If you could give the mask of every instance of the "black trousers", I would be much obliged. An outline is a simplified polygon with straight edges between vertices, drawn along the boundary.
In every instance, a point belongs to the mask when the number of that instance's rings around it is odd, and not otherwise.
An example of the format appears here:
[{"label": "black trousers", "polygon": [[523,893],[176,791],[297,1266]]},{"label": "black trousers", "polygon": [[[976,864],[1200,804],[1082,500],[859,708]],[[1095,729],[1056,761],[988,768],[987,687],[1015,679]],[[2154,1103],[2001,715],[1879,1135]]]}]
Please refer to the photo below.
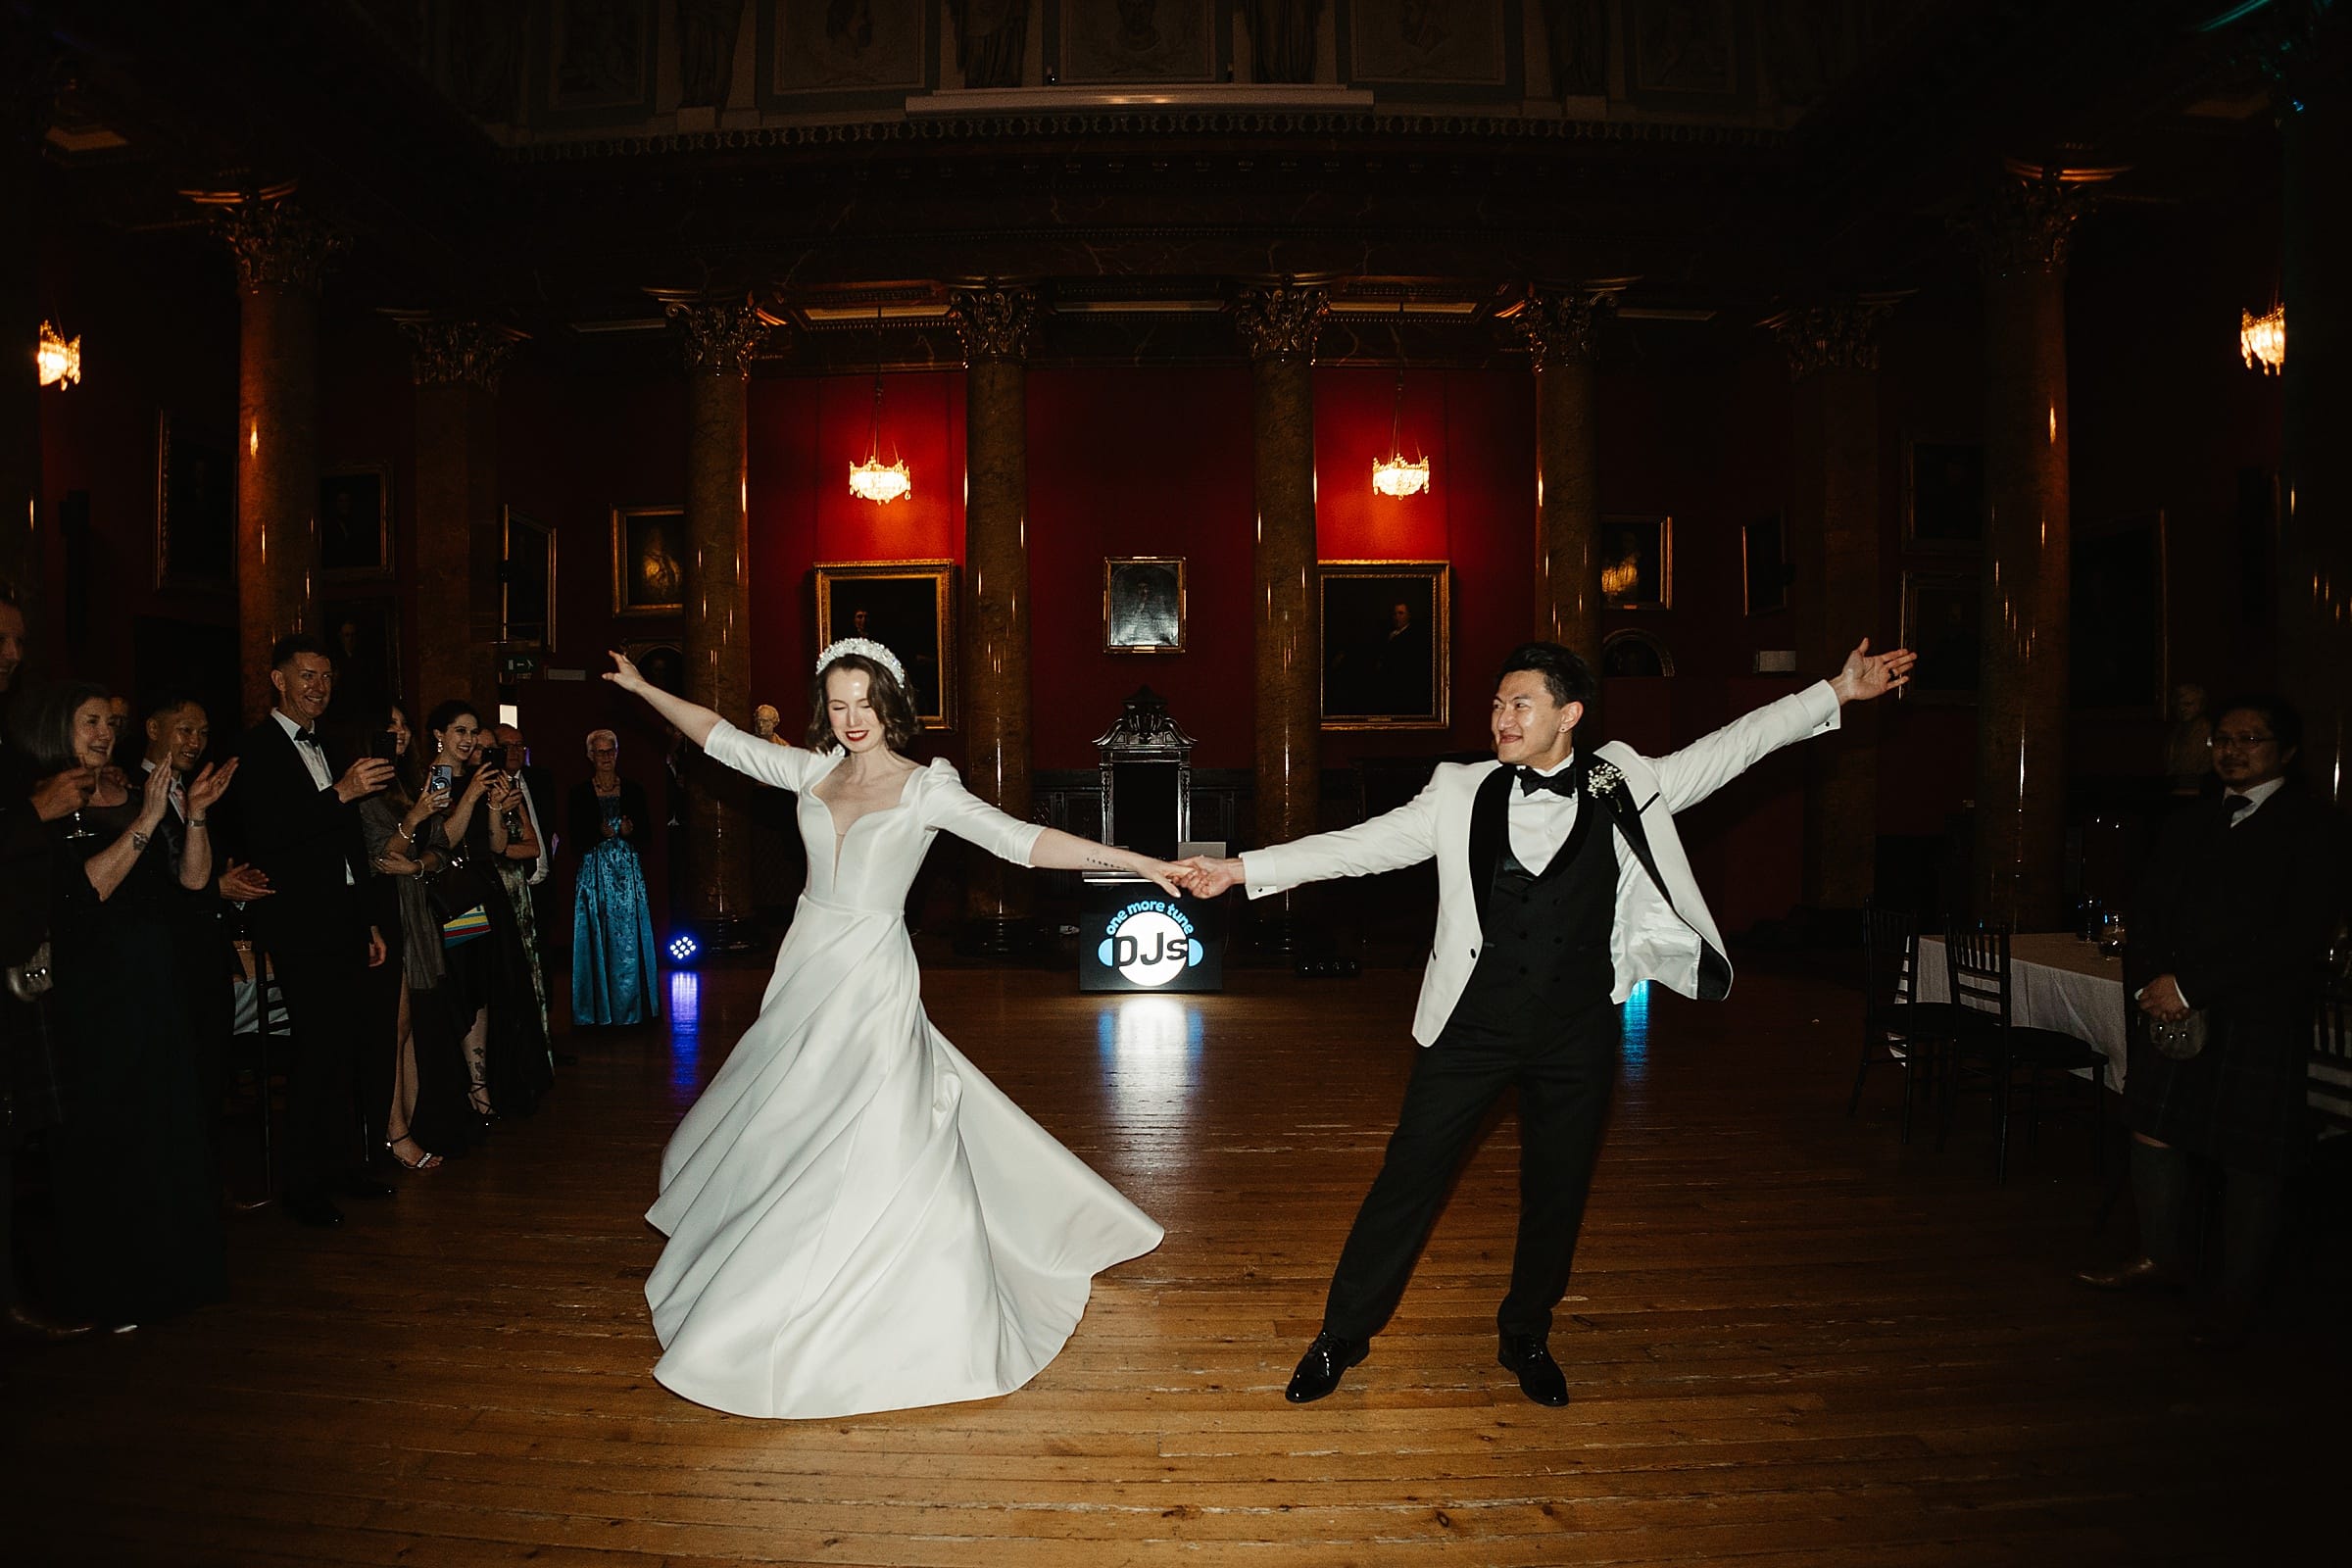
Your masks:
[{"label": "black trousers", "polygon": [[1362,1204],[1336,1268],[1327,1302],[1324,1329],[1350,1339],[1369,1339],[1392,1316],[1468,1144],[1502,1090],[1516,1086],[1521,1126],[1521,1205],[1511,1286],[1496,1315],[1504,1334],[1544,1336],[1569,1278],[1595,1157],[1613,1093],[1621,1035],[1619,1011],[1605,1001],[1517,1031],[1450,1025],[1437,1043],[1420,1053],[1380,1172]]},{"label": "black trousers", "polygon": [[293,1050],[283,1188],[290,1197],[322,1196],[330,1185],[363,1166],[366,1156],[358,1093],[363,1059],[384,1030],[368,1015],[376,992],[363,952],[272,952],[270,956],[286,1007]]}]

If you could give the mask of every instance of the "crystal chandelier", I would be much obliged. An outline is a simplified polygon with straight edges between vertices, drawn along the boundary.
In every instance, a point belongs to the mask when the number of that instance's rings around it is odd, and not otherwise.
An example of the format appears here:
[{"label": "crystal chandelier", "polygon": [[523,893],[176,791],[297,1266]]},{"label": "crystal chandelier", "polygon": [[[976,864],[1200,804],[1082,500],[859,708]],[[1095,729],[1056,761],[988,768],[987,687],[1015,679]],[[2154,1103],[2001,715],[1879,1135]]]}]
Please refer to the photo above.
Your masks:
[{"label": "crystal chandelier", "polygon": [[2280,373],[2285,353],[2286,335],[2284,309],[2280,303],[2259,318],[2241,309],[2240,352],[2248,368],[2260,368],[2265,374]]},{"label": "crystal chandelier", "polygon": [[853,497],[884,506],[909,496],[911,487],[909,468],[903,458],[886,466],[879,460],[879,422],[884,391],[881,353],[882,305],[876,302],[876,363],[868,456],[863,462],[850,466],[849,486]]},{"label": "crystal chandelier", "polygon": [[37,354],[39,385],[43,387],[54,385],[77,385],[81,377],[81,339],[78,334],[70,340],[63,337],[50,321],[44,320],[40,327]]},{"label": "crystal chandelier", "polygon": [[[1398,367],[1393,402],[1391,456],[1374,465],[1372,483],[1376,494],[1392,498],[1400,498],[1426,492],[1431,484],[1430,462],[1426,455],[1415,462],[1408,462],[1402,458],[1399,438],[1401,407],[1405,368],[1400,333],[1396,337]],[[1398,322],[1403,318],[1404,300],[1400,295],[1398,303]]]}]

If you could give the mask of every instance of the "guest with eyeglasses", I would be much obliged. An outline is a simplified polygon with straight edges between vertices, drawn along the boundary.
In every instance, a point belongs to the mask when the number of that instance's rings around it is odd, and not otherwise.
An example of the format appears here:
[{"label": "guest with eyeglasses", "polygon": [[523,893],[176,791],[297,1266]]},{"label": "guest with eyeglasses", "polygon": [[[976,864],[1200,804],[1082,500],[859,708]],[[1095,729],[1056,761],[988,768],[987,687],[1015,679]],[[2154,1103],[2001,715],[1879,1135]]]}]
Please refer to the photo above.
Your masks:
[{"label": "guest with eyeglasses", "polygon": [[572,1013],[575,1024],[598,1026],[642,1023],[658,1016],[655,984],[658,969],[642,858],[653,825],[645,789],[618,772],[619,741],[612,729],[597,729],[585,738],[592,775],[571,789],[567,806],[567,830],[583,853],[576,881],[572,943]]},{"label": "guest with eyeglasses", "polygon": [[198,772],[184,783],[185,824],[177,836],[162,831],[178,775],[168,767],[149,771],[134,795],[109,765],[117,742],[107,693],[95,684],[67,681],[38,694],[16,718],[20,737],[37,769],[54,772],[74,763],[103,772],[79,832],[59,832],[50,919],[66,1115],[49,1140],[63,1299],[76,1312],[121,1333],[219,1298],[225,1293],[225,1267],[194,1037],[179,975],[179,935],[189,905],[213,899],[210,814],[238,769],[233,761]]},{"label": "guest with eyeglasses", "polygon": [[2247,1336],[2284,1225],[2288,1170],[2304,1140],[2312,1000],[2319,968],[2343,905],[2346,876],[2342,824],[2293,774],[2303,736],[2298,711],[2278,698],[2253,695],[2220,705],[2210,750],[2221,793],[2173,816],[2151,852],[2132,915],[2126,976],[2135,1007],[2168,1038],[2135,1029],[2126,1076],[2125,1111],[2141,1253],[2123,1267],[2081,1274],[2081,1283],[2110,1291],[2178,1291],[2196,1287],[2194,1159],[2223,1172],[2221,1267],[2190,1332],[2191,1344],[2210,1350],[2233,1348]]}]

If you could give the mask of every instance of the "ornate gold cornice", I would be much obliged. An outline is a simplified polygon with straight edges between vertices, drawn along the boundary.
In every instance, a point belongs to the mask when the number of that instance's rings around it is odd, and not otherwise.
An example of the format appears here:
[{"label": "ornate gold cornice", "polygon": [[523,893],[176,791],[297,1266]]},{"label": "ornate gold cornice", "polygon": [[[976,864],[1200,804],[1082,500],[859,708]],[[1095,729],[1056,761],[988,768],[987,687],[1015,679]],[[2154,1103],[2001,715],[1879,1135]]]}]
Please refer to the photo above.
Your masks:
[{"label": "ornate gold cornice", "polygon": [[515,329],[482,321],[438,318],[426,313],[386,312],[412,342],[412,378],[417,386],[453,384],[469,385],[494,392],[514,348],[528,335]]},{"label": "ornate gold cornice", "polygon": [[742,299],[699,300],[664,297],[666,315],[677,331],[685,368],[689,373],[747,375],[753,356],[765,338],[772,323],[757,307]]},{"label": "ornate gold cornice", "polygon": [[1989,277],[2064,274],[2073,226],[2089,205],[2088,187],[2112,177],[2115,171],[2072,171],[2053,165],[2036,169],[2011,162],[2009,175],[1982,207],[1970,226]]},{"label": "ornate gold cornice", "polygon": [[1566,364],[1592,364],[1597,361],[1598,333],[1602,320],[1615,312],[1623,282],[1559,290],[1530,288],[1522,302],[1506,317],[1533,357],[1533,368],[1539,371]]},{"label": "ornate gold cornice", "polygon": [[968,362],[1004,361],[1020,362],[1026,359],[1038,321],[1036,291],[1023,287],[989,286],[952,291],[949,310]]},{"label": "ornate gold cornice", "polygon": [[1233,309],[1239,330],[1252,359],[1312,359],[1315,343],[1331,308],[1327,289],[1285,283],[1244,287],[1236,298]]},{"label": "ornate gold cornice", "polygon": [[1880,329],[1892,314],[1896,296],[1863,295],[1790,309],[1760,323],[1774,335],[1788,361],[1792,380],[1800,381],[1822,371],[1846,370],[1876,371],[1879,368]]},{"label": "ornate gold cornice", "polygon": [[209,198],[198,198],[218,208],[214,228],[228,246],[237,268],[240,290],[273,287],[316,293],[320,288],[328,262],[345,247],[345,240],[284,197],[264,192],[226,203]]}]

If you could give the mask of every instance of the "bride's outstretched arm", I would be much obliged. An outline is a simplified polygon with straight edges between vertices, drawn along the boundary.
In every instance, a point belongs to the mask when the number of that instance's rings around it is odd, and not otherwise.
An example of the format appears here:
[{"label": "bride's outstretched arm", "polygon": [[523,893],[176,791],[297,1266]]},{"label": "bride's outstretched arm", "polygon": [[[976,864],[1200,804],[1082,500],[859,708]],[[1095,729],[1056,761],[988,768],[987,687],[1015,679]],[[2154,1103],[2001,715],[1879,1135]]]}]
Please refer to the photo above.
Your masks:
[{"label": "bride's outstretched arm", "polygon": [[1113,870],[1143,876],[1173,897],[1182,892],[1173,879],[1175,866],[1129,850],[1106,846],[1050,827],[1042,833],[1031,851],[1030,862],[1034,867],[1069,870]]},{"label": "bride's outstretched arm", "polygon": [[604,679],[644,700],[664,719],[698,747],[706,747],[710,732],[721,720],[721,716],[710,709],[686,701],[647,682],[632,662],[620,652],[609,652],[615,668],[603,674]]}]

